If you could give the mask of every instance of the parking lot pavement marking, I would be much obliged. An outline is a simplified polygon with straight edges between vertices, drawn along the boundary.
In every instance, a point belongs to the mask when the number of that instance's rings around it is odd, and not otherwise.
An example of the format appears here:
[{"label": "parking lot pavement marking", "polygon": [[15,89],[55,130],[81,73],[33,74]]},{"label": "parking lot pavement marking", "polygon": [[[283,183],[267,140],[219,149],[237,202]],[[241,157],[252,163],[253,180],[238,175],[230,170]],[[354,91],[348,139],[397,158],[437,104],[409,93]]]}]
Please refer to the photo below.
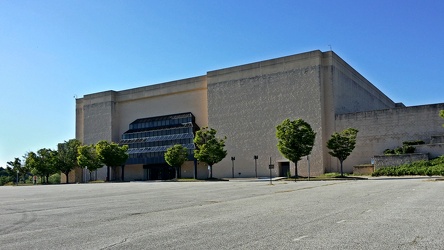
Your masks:
[{"label": "parking lot pavement marking", "polygon": [[293,239],[293,241],[299,241],[303,239],[308,237],[308,235],[303,235],[305,236],[301,236],[297,238]]}]

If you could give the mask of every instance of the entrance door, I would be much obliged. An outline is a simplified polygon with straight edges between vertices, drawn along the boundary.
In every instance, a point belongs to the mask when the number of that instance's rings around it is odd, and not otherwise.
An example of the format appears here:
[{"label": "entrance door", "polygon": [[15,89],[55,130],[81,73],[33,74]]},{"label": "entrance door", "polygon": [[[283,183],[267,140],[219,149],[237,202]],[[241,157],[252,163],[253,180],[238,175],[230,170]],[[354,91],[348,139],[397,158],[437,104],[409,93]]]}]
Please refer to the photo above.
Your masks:
[{"label": "entrance door", "polygon": [[279,165],[279,176],[282,177],[288,177],[288,173],[290,172],[290,162],[280,162]]},{"label": "entrance door", "polygon": [[154,165],[146,165],[143,167],[147,169],[147,174],[148,180],[162,180],[173,179],[175,176],[175,169],[166,164],[156,164]]},{"label": "entrance door", "polygon": [[143,169],[144,173],[144,177],[143,180],[149,180],[149,169],[144,167]]}]

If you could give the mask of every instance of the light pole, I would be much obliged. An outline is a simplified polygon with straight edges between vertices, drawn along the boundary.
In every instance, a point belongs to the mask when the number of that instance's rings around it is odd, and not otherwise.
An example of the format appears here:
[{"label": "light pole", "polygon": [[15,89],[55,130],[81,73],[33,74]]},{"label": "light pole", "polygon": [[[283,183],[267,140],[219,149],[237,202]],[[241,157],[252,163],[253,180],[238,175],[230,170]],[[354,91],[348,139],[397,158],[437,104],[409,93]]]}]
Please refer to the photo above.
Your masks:
[{"label": "light pole", "polygon": [[232,178],[234,178],[234,165],[235,157],[231,157],[232,165]]},{"label": "light pole", "polygon": [[17,180],[16,178],[17,182],[17,187],[19,184],[19,170],[16,171],[17,175]]},{"label": "light pole", "polygon": [[84,177],[84,183],[87,183],[87,177],[88,167],[86,166],[85,165],[84,174],[85,172]]},{"label": "light pole", "polygon": [[270,156],[269,172],[270,170],[270,185],[272,185],[272,169],[274,169],[274,164],[272,164],[272,160]]},{"label": "light pole", "polygon": [[307,155],[308,170],[308,180],[310,180],[310,162],[309,155]]},{"label": "light pole", "polygon": [[258,177],[257,172],[257,163],[258,155],[254,155],[255,165],[255,173],[256,179]]}]

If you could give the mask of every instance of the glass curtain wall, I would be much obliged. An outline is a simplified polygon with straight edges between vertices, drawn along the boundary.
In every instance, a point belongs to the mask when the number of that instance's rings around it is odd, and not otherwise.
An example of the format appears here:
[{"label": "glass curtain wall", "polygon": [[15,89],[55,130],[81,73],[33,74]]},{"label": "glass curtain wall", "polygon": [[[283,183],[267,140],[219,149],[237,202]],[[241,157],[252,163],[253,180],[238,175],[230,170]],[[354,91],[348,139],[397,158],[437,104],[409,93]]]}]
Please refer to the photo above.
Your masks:
[{"label": "glass curtain wall", "polygon": [[128,148],[129,157],[126,164],[142,164],[146,165],[165,164],[164,155],[167,149],[176,144],[180,144],[187,148],[189,160],[194,160],[194,156],[193,151],[195,148],[193,141],[195,133],[200,128],[196,125],[194,115],[189,112],[187,113],[176,114],[138,119],[129,125],[129,130],[124,133],[120,142],[121,145],[128,145],[129,149]]}]

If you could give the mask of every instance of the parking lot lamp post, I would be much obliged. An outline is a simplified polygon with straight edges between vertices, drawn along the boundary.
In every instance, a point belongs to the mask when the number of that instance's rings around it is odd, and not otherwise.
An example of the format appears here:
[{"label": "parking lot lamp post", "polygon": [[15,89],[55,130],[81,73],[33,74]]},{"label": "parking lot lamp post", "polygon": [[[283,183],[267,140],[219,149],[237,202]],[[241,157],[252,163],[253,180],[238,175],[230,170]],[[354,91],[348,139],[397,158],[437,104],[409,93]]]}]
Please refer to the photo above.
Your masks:
[{"label": "parking lot lamp post", "polygon": [[257,163],[258,155],[254,155],[255,165],[255,177],[257,178],[258,177],[257,172]]},{"label": "parking lot lamp post", "polygon": [[17,180],[17,187],[19,184],[19,170],[15,171],[17,172],[17,177],[16,182]]},{"label": "parking lot lamp post", "polygon": [[272,169],[274,169],[274,164],[272,164],[272,160],[270,156],[269,172],[270,170],[270,185],[272,185]]},{"label": "parking lot lamp post", "polygon": [[232,165],[232,178],[234,178],[234,165],[235,157],[231,157]]}]

